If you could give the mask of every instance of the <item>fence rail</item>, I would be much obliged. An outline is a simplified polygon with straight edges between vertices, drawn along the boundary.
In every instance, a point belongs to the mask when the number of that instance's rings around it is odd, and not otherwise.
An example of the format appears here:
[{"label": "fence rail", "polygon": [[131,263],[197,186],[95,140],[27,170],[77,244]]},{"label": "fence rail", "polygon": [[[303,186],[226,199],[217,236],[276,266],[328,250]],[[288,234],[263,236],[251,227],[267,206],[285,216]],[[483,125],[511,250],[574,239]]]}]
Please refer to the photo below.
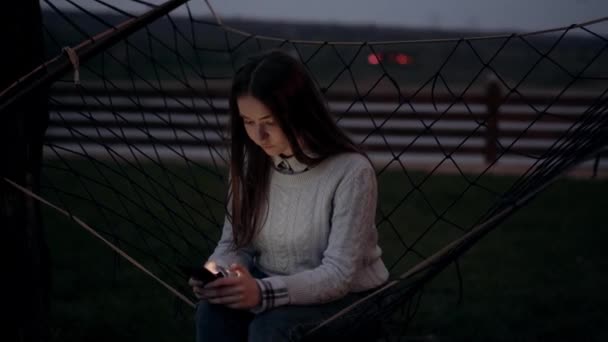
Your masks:
[{"label": "fence rail", "polygon": [[[330,109],[342,127],[370,152],[379,152],[417,154],[464,154],[482,156],[486,163],[494,161],[499,154],[543,157],[547,148],[564,134],[579,117],[596,105],[597,97],[584,93],[571,95],[533,94],[523,96],[515,93],[506,95],[493,83],[484,90],[459,97],[448,94],[419,93],[408,99],[385,93],[376,93],[363,97],[349,91],[334,91],[326,93]],[[219,148],[227,145],[227,87],[208,88],[204,91],[176,87],[164,88],[161,93],[155,89],[138,87],[136,92],[100,86],[89,86],[79,89],[71,85],[56,84],[51,90],[51,118],[46,140],[53,144],[90,143],[109,145],[131,144],[140,145],[154,144],[190,146],[212,145]],[[604,150],[599,158],[604,158],[608,154]]]}]

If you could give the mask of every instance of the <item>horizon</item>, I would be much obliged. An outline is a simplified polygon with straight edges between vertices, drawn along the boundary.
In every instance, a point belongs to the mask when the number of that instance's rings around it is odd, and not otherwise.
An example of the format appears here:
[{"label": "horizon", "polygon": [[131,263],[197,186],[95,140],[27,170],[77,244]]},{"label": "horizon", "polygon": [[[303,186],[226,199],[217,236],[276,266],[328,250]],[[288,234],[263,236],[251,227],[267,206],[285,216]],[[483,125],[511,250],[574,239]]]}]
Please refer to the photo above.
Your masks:
[{"label": "horizon", "polygon": [[[329,1],[311,0],[305,4],[294,0],[267,0],[247,1],[226,0],[211,2],[214,12],[223,20],[240,20],[277,21],[289,23],[315,23],[345,26],[358,26],[446,31],[495,32],[523,33],[565,27],[575,24],[580,24],[608,16],[608,1],[600,0],[538,0],[531,2],[524,0],[512,0],[508,2],[496,0],[462,0],[457,4],[444,0],[406,1],[376,0],[372,7],[369,0],[348,0],[348,11],[344,11],[345,2],[338,0]],[[195,17],[213,17],[203,0],[198,0],[179,7],[173,13],[180,16],[188,15],[188,8]],[[110,4],[115,3],[125,11],[135,14],[142,13],[149,8],[136,3],[114,0],[106,0]],[[113,11],[92,0],[83,0],[78,4],[96,13]],[[591,26],[592,31],[602,34],[608,33],[608,21]],[[62,3],[52,3],[61,10],[72,9],[78,11],[75,7]],[[153,4],[160,4],[166,1],[154,0]],[[43,2],[42,9],[51,9]],[[414,6],[417,11],[410,11]]]},{"label": "horizon", "polygon": [[[544,30],[556,30],[556,32],[547,33],[542,30],[534,31],[514,31],[494,29],[481,30],[476,30],[469,28],[459,28],[451,29],[443,27],[432,27],[400,26],[387,23],[341,22],[328,22],[311,19],[267,18],[260,18],[235,16],[233,17],[221,17],[222,22],[226,25],[240,30],[239,26],[230,26],[235,23],[262,24],[270,24],[293,25],[311,26],[318,25],[325,27],[350,28],[374,28],[380,30],[389,30],[395,33],[400,31],[409,32],[432,33],[444,33],[448,35],[444,39],[459,39],[495,38],[503,35],[518,34],[534,35],[537,33],[545,35],[561,35],[566,27],[552,27]],[[567,38],[586,38],[592,38],[592,35],[587,34],[579,28],[568,33]],[[211,22],[215,22],[215,17],[209,14],[197,17],[197,19],[202,19]],[[101,11],[94,14],[120,17],[121,15],[114,12]],[[81,11],[64,9],[63,11],[70,13],[76,13],[84,16],[88,14]],[[54,11],[48,8],[42,8],[42,12],[57,15]],[[598,34],[603,34],[602,32],[598,32],[593,25],[590,30]],[[178,14],[176,16],[180,19],[188,19],[188,17]],[[608,17],[603,19],[606,20],[600,24],[608,25]],[[420,40],[417,38],[412,39],[411,37],[403,41],[409,41]],[[259,32],[245,32],[254,35]],[[431,39],[443,39],[440,37],[434,37]],[[429,37],[420,39],[425,40]]]}]

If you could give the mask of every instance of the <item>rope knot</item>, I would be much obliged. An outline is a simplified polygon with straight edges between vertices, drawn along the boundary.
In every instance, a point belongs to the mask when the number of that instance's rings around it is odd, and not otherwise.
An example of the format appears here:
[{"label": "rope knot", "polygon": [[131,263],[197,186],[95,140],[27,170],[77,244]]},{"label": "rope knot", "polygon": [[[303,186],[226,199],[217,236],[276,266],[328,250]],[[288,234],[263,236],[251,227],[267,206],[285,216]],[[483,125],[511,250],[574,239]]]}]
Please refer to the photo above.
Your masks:
[{"label": "rope knot", "polygon": [[66,53],[74,69],[74,84],[76,85],[80,85],[79,64],[79,57],[75,50],[70,47],[64,47],[63,46],[62,51]]}]

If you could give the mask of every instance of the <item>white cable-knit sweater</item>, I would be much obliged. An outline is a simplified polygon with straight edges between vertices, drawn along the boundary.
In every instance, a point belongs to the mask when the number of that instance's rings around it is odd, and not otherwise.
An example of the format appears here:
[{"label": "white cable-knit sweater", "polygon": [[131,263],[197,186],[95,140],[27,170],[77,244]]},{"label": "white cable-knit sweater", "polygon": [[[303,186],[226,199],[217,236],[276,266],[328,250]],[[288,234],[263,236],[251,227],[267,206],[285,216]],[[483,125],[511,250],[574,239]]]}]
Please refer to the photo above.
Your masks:
[{"label": "white cable-knit sweater", "polygon": [[284,304],[302,305],[323,303],[337,299],[351,292],[357,292],[377,287],[387,280],[388,272],[381,258],[381,250],[378,245],[375,218],[377,198],[377,184],[374,169],[364,156],[354,153],[346,153],[328,158],[306,172],[287,174],[271,169],[268,208],[265,221],[249,248],[232,251],[232,228],[229,221],[225,220],[222,236],[210,259],[225,267],[235,262],[248,266],[253,265],[270,276],[257,281],[262,291],[263,305],[260,311]]}]

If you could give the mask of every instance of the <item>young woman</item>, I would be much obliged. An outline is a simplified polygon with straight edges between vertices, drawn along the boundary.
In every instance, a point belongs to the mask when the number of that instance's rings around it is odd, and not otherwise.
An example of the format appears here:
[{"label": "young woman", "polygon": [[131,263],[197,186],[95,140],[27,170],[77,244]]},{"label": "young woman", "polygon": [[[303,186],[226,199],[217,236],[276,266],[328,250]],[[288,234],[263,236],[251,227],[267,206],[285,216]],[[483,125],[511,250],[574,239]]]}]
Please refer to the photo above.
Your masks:
[{"label": "young woman", "polygon": [[303,65],[297,60],[282,52],[274,51],[248,61],[234,76],[230,97],[231,135],[230,193],[227,216],[219,244],[207,263],[206,268],[224,267],[230,275],[206,284],[193,279],[189,282],[200,301],[196,313],[197,341],[277,341],[298,340],[309,330],[387,280],[388,272],[381,258],[375,223],[377,188],[375,173],[370,161],[336,125],[329,113],[319,91]]}]

